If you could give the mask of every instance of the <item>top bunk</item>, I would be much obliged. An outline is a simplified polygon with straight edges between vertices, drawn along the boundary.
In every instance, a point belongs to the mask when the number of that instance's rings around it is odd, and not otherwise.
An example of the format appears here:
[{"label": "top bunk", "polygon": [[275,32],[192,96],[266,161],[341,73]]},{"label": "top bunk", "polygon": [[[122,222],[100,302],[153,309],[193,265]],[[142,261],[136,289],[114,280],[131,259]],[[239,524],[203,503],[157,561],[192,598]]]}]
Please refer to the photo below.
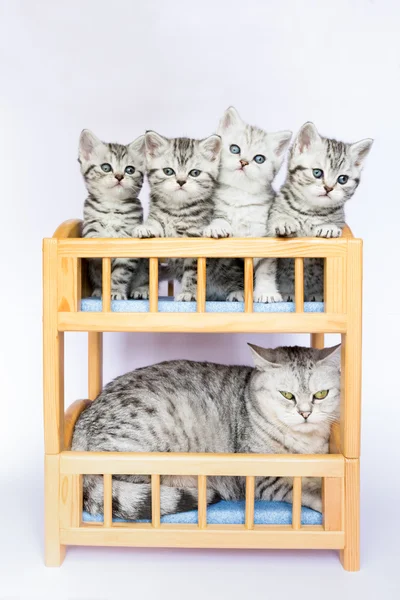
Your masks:
[{"label": "top bunk", "polygon": [[[311,238],[230,238],[217,240],[204,238],[156,238],[148,239],[126,238],[81,238],[81,220],[69,220],[59,226],[52,238],[45,239],[43,245],[44,308],[46,316],[57,323],[58,331],[212,332],[309,333],[346,333],[349,323],[359,321],[361,313],[362,263],[362,240],[354,238],[349,228],[345,227],[342,238],[333,239]],[[295,267],[294,302],[260,303],[253,302],[253,260],[255,258],[293,258]],[[226,302],[206,301],[206,259],[227,257],[244,259],[244,302]],[[135,258],[149,259],[150,291],[148,300],[111,300],[111,259],[116,258]],[[177,302],[173,300],[173,285],[169,283],[167,297],[159,296],[159,264],[166,258],[193,258],[197,260],[198,281],[196,302]],[[304,302],[304,262],[306,258],[324,258],[324,302]],[[89,257],[102,260],[103,288],[102,299],[92,297],[87,274],[86,261]]]}]

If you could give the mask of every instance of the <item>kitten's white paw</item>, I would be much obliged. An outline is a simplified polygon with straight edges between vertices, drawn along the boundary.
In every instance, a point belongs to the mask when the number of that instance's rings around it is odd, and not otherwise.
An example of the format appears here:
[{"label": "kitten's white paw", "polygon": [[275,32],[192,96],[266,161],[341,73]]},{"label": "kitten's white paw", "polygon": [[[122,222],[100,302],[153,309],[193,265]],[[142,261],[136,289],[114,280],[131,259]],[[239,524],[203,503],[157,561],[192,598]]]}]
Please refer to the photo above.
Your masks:
[{"label": "kitten's white paw", "polygon": [[193,293],[189,292],[184,292],[175,296],[175,301],[181,302],[179,301],[187,302],[196,301],[196,297]]},{"label": "kitten's white paw", "polygon": [[160,237],[159,231],[154,227],[143,224],[134,228],[133,233],[133,237],[142,238],[149,238]]},{"label": "kitten's white paw", "polygon": [[126,293],[120,292],[112,292],[111,296],[112,300],[126,300],[127,298],[127,297]]},{"label": "kitten's white paw", "polygon": [[244,302],[244,291],[240,290],[239,290],[232,292],[228,295],[226,300],[229,302]]},{"label": "kitten's white paw", "polygon": [[254,301],[260,303],[269,303],[282,302],[282,296],[278,292],[267,294],[269,293],[256,293],[254,296]]},{"label": "kitten's white paw", "polygon": [[215,239],[222,238],[230,237],[232,236],[232,232],[231,228],[227,226],[225,227],[213,226],[211,225],[204,229],[203,234],[204,237],[213,238],[217,238]]},{"label": "kitten's white paw", "polygon": [[331,238],[336,238],[341,237],[342,233],[342,229],[336,225],[334,224],[326,224],[328,225],[319,226],[314,228],[314,233],[316,237]]},{"label": "kitten's white paw", "polygon": [[143,299],[145,300],[149,298],[149,290],[148,286],[142,286],[140,287],[135,289],[131,291],[130,297],[134,299]]},{"label": "kitten's white paw", "polygon": [[322,294],[313,294],[311,295],[306,297],[305,301],[308,302],[323,302],[323,298]]},{"label": "kitten's white paw", "polygon": [[280,218],[282,219],[277,219],[271,222],[268,226],[271,232],[278,236],[285,237],[290,237],[295,235],[298,231],[299,227],[297,223],[293,219],[287,218]]},{"label": "kitten's white paw", "polygon": [[103,291],[99,288],[95,288],[92,293],[92,297],[99,298],[101,298],[102,292]]}]

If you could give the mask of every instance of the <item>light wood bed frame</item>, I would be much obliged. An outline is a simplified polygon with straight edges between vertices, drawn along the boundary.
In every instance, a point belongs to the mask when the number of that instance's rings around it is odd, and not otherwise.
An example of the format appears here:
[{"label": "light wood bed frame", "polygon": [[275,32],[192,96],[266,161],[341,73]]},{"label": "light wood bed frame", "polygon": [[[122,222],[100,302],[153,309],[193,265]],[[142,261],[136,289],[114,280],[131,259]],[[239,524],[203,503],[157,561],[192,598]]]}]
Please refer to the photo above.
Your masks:
[{"label": "light wood bed frame", "polygon": [[[360,446],[361,370],[362,241],[354,238],[347,227],[342,238],[329,240],[316,238],[288,239],[263,238],[201,239],[81,239],[81,221],[71,220],[62,224],[51,238],[43,241],[44,316],[45,544],[45,561],[47,566],[58,566],[62,563],[67,545],[218,548],[241,548],[338,549],[343,567],[351,572],[359,569],[359,468]],[[75,452],[70,451],[73,428],[80,413],[102,390],[102,332],[130,332],[311,333],[311,345],[319,348],[324,346],[324,333],[342,334],[342,396],[340,425],[333,428],[330,455],[271,455]],[[253,257],[295,257],[295,313],[253,313]],[[206,313],[205,306],[206,260],[210,257],[242,257],[245,261],[245,313]],[[158,313],[158,262],[164,257],[195,257],[198,261],[197,313]],[[144,257],[150,260],[150,307],[148,313],[113,313],[110,306],[110,287],[111,259],[118,257]],[[147,524],[112,523],[111,489],[113,474],[151,474],[152,496],[152,522]],[[209,525],[206,516],[206,478],[213,475],[246,476],[246,508],[244,525]],[[293,476],[294,486],[292,525],[254,525],[254,490],[255,476]],[[160,476],[166,474],[198,476],[199,517],[196,525],[160,524]],[[64,413],[64,331],[88,331],[88,400],[77,401]],[[325,258],[325,313],[303,313],[303,260],[306,256]],[[323,477],[323,526],[301,526],[301,477]],[[85,473],[104,475],[104,523],[82,523],[82,477]],[[90,295],[83,258],[102,257],[103,273],[103,304],[101,313],[80,312],[81,296]]]}]

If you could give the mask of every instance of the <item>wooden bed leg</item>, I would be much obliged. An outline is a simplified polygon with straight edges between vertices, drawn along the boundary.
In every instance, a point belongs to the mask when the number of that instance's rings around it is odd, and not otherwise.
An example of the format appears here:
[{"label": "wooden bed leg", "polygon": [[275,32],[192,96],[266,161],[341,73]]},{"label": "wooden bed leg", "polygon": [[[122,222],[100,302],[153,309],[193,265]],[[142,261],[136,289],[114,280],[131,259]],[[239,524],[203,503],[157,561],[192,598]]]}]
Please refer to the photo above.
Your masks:
[{"label": "wooden bed leg", "polygon": [[311,346],[312,348],[323,349],[324,347],[324,333],[314,333],[312,334],[311,335]]},{"label": "wooden bed leg", "polygon": [[49,567],[59,567],[63,562],[65,555],[66,547],[60,543],[60,466],[59,455],[45,455],[45,564]]},{"label": "wooden bed leg", "polygon": [[360,544],[359,540],[360,532],[360,463],[359,459],[345,459],[345,495],[344,518],[345,542],[345,548],[340,553],[341,562],[345,570],[350,571],[358,571],[360,568]]},{"label": "wooden bed leg", "polygon": [[95,400],[102,390],[103,383],[102,380],[103,352],[103,332],[88,332],[88,396],[90,400]]}]

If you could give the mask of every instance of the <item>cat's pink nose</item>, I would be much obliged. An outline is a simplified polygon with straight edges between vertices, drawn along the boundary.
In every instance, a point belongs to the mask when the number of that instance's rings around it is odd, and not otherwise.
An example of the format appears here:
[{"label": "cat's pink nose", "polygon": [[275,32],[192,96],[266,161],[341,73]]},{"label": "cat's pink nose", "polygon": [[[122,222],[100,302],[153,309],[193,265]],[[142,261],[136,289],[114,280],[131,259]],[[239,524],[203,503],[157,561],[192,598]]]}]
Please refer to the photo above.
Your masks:
[{"label": "cat's pink nose", "polygon": [[307,420],[311,413],[311,411],[307,412],[299,411],[301,416],[306,420]]},{"label": "cat's pink nose", "polygon": [[117,173],[116,172],[115,177],[118,181],[121,181],[124,177],[124,175],[122,174]]},{"label": "cat's pink nose", "polygon": [[249,163],[249,162],[243,159],[240,160],[240,161],[242,168],[250,164]]}]

